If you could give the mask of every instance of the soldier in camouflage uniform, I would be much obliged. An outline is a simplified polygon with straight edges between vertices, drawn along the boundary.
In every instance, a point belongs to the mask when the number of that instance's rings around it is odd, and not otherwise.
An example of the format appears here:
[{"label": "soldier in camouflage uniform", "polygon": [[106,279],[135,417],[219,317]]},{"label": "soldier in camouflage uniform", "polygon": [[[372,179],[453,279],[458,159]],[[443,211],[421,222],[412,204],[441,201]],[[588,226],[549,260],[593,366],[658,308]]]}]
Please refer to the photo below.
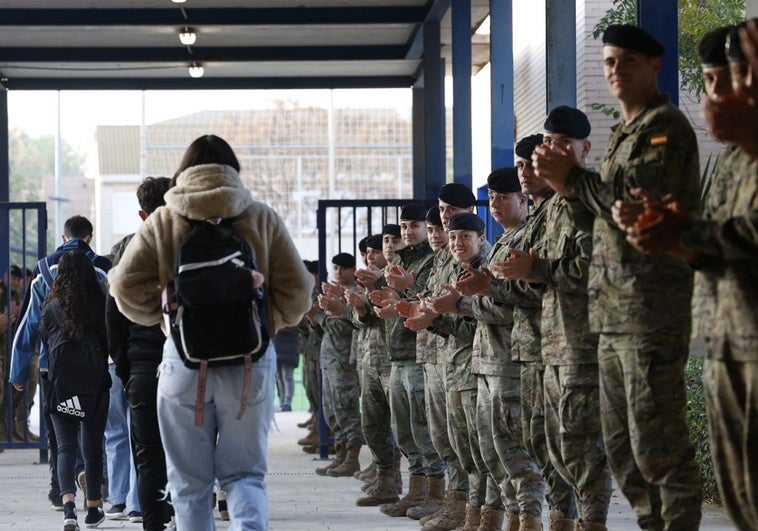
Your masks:
[{"label": "soldier in camouflage uniform", "polygon": [[377,471],[371,487],[366,490],[366,496],[359,498],[355,503],[359,506],[375,506],[398,501],[399,486],[395,468],[399,466],[399,453],[392,434],[389,398],[389,384],[391,363],[387,355],[385,321],[374,313],[366,295],[366,290],[371,291],[385,285],[383,272],[387,263],[382,252],[382,236],[378,234],[368,237],[366,242],[367,250],[367,268],[357,271],[356,275],[361,291],[347,292],[347,301],[354,309],[354,323],[363,334],[358,342],[361,373],[361,425],[367,444],[373,455]]},{"label": "soldier in camouflage uniform", "polygon": [[[492,276],[488,269],[480,268],[469,272],[456,282],[456,290],[464,297],[456,304],[461,315],[470,315],[478,321],[473,345],[472,370],[477,376],[477,423],[481,452],[490,473],[498,484],[502,493],[506,514],[496,516],[501,523],[505,515],[507,531],[519,530],[520,513],[528,514],[538,521],[541,515],[545,484],[541,470],[525,450],[522,440],[520,366],[507,355],[511,349],[511,330],[513,326],[513,305],[492,301],[490,290]],[[511,246],[521,239],[526,213],[527,196],[522,194],[516,168],[501,168],[492,172],[488,178],[488,195],[491,215],[505,230],[492,248],[486,263],[506,260]]]},{"label": "soldier in camouflage uniform", "polygon": [[339,253],[332,258],[335,284],[327,283],[322,284],[322,293],[319,297],[319,304],[323,312],[317,313],[316,320],[323,331],[323,335],[320,352],[320,366],[322,374],[322,401],[324,418],[334,433],[334,439],[336,458],[330,465],[315,469],[318,475],[349,476],[360,469],[358,457],[363,440],[360,424],[360,414],[359,401],[360,391],[357,371],[355,365],[350,363],[350,352],[354,327],[344,299],[344,290],[355,289],[354,277],[355,267],[355,259],[350,253]]},{"label": "soldier in camouflage uniform", "polygon": [[[561,530],[572,526],[576,513],[573,490],[553,467],[548,452],[545,434],[544,399],[544,366],[541,355],[541,318],[542,298],[545,287],[529,276],[532,257],[544,255],[547,208],[553,193],[545,181],[535,176],[532,170],[530,157],[534,148],[542,142],[542,135],[531,135],[518,142],[515,148],[516,166],[523,193],[531,196],[534,204],[526,220],[521,239],[511,247],[507,260],[491,262],[490,268],[494,275],[502,280],[491,285],[490,290],[494,299],[513,305],[513,327],[511,335],[511,357],[521,365],[520,377],[521,389],[521,418],[525,448],[542,470],[546,483],[546,497],[550,510],[549,515],[551,530]],[[522,514],[521,527],[533,526],[533,515]]]},{"label": "soldier in camouflage uniform", "polygon": [[[715,288],[710,303],[716,314],[709,331],[709,351],[703,373],[714,467],[724,505],[735,526],[742,531],[758,529],[758,456],[756,452],[758,396],[758,315],[755,302],[758,298],[758,245],[756,221],[758,217],[758,160],[747,152],[752,139],[729,133],[742,127],[755,127],[753,104],[741,99],[749,74],[737,38],[737,33],[733,30],[728,48],[732,79],[737,89],[726,105],[741,108],[743,119],[749,123],[738,124],[732,108],[723,116],[706,113],[711,134],[720,139],[736,143],[720,166],[716,179],[723,181],[726,196],[723,204],[714,209],[711,201],[706,201],[706,215],[699,221],[657,204],[655,211],[662,217],[656,225],[645,228],[638,225],[626,226],[636,247],[645,252],[667,254],[684,260],[703,274]],[[721,105],[710,93],[705,106]]]},{"label": "soldier in camouflage uniform", "polygon": [[318,302],[318,261],[303,260],[306,268],[314,278],[314,287],[311,297],[312,305],[297,327],[300,337],[301,353],[303,357],[303,364],[302,377],[311,416],[301,427],[306,427],[310,430],[308,434],[297,442],[308,452],[315,452],[320,440],[318,423],[320,404],[320,395],[319,379],[320,371],[319,362],[320,348],[323,332],[314,319],[319,311]]},{"label": "soldier in camouflage uniform", "polygon": [[[578,228],[568,210],[566,198],[555,194],[547,205],[547,226],[545,252],[533,260],[529,276],[546,286],[542,307],[542,356],[545,367],[545,408],[547,444],[552,463],[561,476],[572,486],[580,508],[579,528],[589,531],[604,531],[611,494],[611,480],[601,433],[597,352],[597,334],[590,332],[588,318],[587,276],[592,249],[592,234]],[[588,139],[591,129],[587,116],[577,109],[560,105],[550,112],[544,124],[544,145],[571,146],[578,165],[583,167],[591,146]]]},{"label": "soldier in camouflage uniform", "polygon": [[592,215],[593,249],[588,281],[591,330],[600,334],[598,348],[602,431],[610,468],[636,513],[641,529],[697,529],[701,518],[702,486],[685,420],[686,394],[683,373],[688,353],[692,272],[687,265],[670,257],[650,257],[634,249],[618,226],[627,216],[635,219],[644,207],[640,203],[613,218],[613,203],[636,200],[631,190],[642,186],[659,198],[671,193],[680,200],[682,212],[696,214],[699,203],[699,175],[696,136],[683,114],[658,93],[657,79],[664,47],[643,30],[633,26],[617,25],[608,27],[603,36],[604,71],[610,92],[618,98],[624,121],[614,127],[599,173],[578,167],[571,149],[538,147],[533,156],[536,173],[567,198],[578,198],[569,202],[577,224],[584,229],[582,210]]},{"label": "soldier in camouflage uniform", "polygon": [[400,213],[401,234],[405,247],[396,252],[396,256],[388,267],[385,276],[389,285],[382,290],[374,290],[369,297],[379,316],[386,319],[387,347],[392,365],[390,379],[390,403],[392,419],[392,431],[396,442],[409,462],[409,485],[407,494],[397,502],[380,506],[381,512],[390,516],[404,516],[409,508],[428,503],[427,490],[432,490],[433,499],[444,498],[444,463],[437,454],[431,442],[425,413],[423,368],[416,361],[416,334],[404,326],[404,321],[393,308],[400,297],[414,298],[425,286],[434,255],[426,239],[425,215],[427,210],[421,205],[412,204],[403,206]]}]

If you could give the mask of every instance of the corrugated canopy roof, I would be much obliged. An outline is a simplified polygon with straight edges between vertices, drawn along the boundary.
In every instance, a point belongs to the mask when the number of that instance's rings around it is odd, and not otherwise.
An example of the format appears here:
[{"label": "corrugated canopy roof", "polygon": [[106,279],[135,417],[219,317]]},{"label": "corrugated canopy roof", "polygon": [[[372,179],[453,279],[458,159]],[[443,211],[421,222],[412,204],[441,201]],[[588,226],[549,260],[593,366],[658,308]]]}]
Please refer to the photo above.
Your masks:
[{"label": "corrugated canopy roof", "polygon": [[[100,89],[205,89],[411,87],[421,74],[423,26],[426,21],[441,21],[442,54],[449,69],[451,61],[450,0],[188,0],[180,5],[169,0],[0,0],[0,84],[11,90]],[[472,71],[476,72],[489,61],[489,36],[474,35],[474,31],[488,15],[489,0],[472,0]],[[179,42],[179,33],[185,26],[195,30],[196,43],[187,47]],[[202,78],[191,78],[187,70],[191,63],[201,63],[205,72]]]}]

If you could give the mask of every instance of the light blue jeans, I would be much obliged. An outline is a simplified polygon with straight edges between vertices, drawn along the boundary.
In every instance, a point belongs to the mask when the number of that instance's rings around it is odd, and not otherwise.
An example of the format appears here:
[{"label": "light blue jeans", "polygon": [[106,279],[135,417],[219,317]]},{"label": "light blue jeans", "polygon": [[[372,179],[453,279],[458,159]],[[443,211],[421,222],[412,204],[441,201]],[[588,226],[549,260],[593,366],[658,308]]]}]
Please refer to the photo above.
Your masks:
[{"label": "light blue jeans", "polygon": [[108,500],[111,505],[126,504],[125,514],[134,511],[140,511],[137,489],[136,471],[130,446],[129,417],[129,406],[122,380],[115,374],[115,364],[109,364],[109,370],[112,381],[108,414],[105,430],[105,447],[108,482]]},{"label": "light blue jeans", "polygon": [[185,367],[172,341],[169,337],[164,345],[163,360],[159,369],[158,396],[158,418],[166,456],[168,484],[178,529],[182,531],[207,531],[215,529],[211,501],[215,477],[226,494],[232,531],[251,530],[266,530],[268,526],[268,503],[265,482],[268,431],[273,418],[276,356],[272,342],[263,358],[253,364],[246,409],[241,419],[237,420],[244,381],[244,366],[238,365],[208,369],[204,405],[203,425],[198,427],[194,425],[199,371]]}]

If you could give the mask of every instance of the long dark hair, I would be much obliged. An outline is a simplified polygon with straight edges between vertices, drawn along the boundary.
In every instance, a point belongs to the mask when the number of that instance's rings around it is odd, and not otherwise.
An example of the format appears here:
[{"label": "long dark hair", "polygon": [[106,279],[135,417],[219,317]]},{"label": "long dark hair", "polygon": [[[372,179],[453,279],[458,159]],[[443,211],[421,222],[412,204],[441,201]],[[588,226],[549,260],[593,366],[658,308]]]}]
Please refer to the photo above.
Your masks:
[{"label": "long dark hair", "polygon": [[87,331],[91,331],[95,326],[96,319],[104,317],[97,310],[102,308],[102,300],[104,300],[104,292],[99,282],[93,265],[89,258],[82,252],[77,249],[64,254],[58,262],[57,272],[52,289],[48,295],[47,300],[57,299],[60,305],[66,330],[71,338],[82,338]]},{"label": "long dark hair", "polygon": [[215,135],[209,134],[195,139],[186,150],[178,169],[171,180],[171,187],[175,186],[178,175],[188,168],[203,164],[221,164],[230,166],[239,172],[240,168],[239,162],[231,146],[223,139]]}]

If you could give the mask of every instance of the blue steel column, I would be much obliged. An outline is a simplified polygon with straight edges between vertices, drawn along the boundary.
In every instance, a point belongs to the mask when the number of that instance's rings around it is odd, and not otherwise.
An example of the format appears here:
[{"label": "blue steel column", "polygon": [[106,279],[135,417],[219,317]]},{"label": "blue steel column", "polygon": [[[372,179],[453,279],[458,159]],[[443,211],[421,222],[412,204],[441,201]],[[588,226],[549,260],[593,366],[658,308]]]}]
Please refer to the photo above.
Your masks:
[{"label": "blue steel column", "polygon": [[453,181],[471,187],[472,181],[472,158],[471,79],[472,75],[471,60],[472,47],[471,42],[471,0],[455,0],[452,4],[452,58],[453,80]]},{"label": "blue steel column", "polygon": [[575,0],[546,0],[546,35],[547,83],[547,112],[560,105],[576,106],[576,9]]},{"label": "blue steel column", "polygon": [[638,25],[656,37],[663,45],[666,51],[663,60],[662,70],[659,76],[659,91],[669,94],[671,103],[678,106],[679,100],[679,71],[678,60],[679,56],[678,43],[678,0],[637,0],[637,11]]},{"label": "blue steel column", "polygon": [[513,77],[512,0],[490,0],[490,20],[491,24],[490,45],[491,87],[491,160],[492,168],[497,168],[505,166],[512,166],[514,162],[514,96]]},{"label": "blue steel column", "polygon": [[[9,132],[8,109],[8,91],[0,84],[0,202],[9,202]],[[2,269],[0,275],[6,271],[9,260],[10,239],[9,230],[9,217],[6,210],[6,214],[0,217],[0,266]]]},{"label": "blue steel column", "polygon": [[426,183],[424,195],[414,199],[428,199],[437,197],[439,190],[446,181],[445,121],[444,90],[444,61],[441,57],[440,26],[439,21],[424,22],[423,29],[424,52],[423,57],[425,108],[424,122],[425,126],[425,137]]},{"label": "blue steel column", "polygon": [[412,193],[414,198],[424,198],[426,187],[426,169],[425,128],[425,102],[424,87],[414,86],[412,89],[412,161],[413,183]]}]

